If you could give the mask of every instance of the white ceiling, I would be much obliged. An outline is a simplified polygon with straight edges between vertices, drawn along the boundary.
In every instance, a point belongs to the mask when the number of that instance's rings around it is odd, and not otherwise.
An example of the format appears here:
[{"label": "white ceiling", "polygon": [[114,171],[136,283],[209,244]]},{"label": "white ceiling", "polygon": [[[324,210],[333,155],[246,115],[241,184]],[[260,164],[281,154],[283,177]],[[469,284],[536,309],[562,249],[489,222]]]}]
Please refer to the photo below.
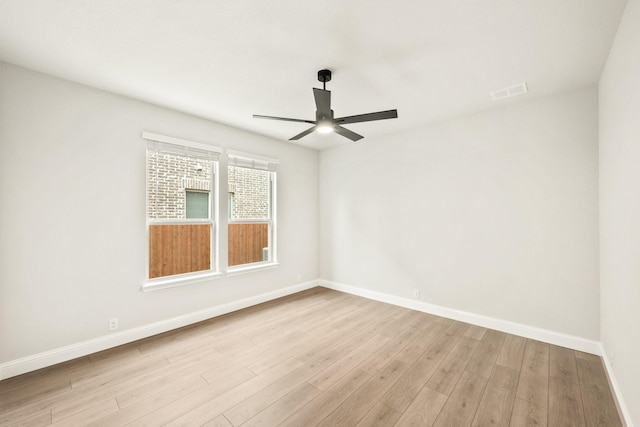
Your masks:
[{"label": "white ceiling", "polygon": [[[613,40],[626,0],[266,0],[0,0],[0,60],[284,140],[306,129],[306,124],[253,119],[252,113],[314,120],[315,106],[311,87],[322,87],[315,76],[321,67],[333,70],[333,80],[328,84],[336,117],[397,108],[399,119],[349,125],[345,126],[369,138],[462,114],[597,83]],[[524,81],[528,83],[529,94],[495,103],[488,92]],[[350,142],[337,135],[311,135],[297,142],[304,146],[320,149]]]}]

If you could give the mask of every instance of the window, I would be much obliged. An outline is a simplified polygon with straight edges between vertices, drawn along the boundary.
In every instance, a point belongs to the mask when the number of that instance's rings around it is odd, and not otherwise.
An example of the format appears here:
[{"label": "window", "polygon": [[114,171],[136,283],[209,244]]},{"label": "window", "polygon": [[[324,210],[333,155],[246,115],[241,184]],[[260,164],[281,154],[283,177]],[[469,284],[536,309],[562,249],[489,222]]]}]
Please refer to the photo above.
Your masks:
[{"label": "window", "polygon": [[243,153],[229,151],[228,178],[228,198],[229,202],[228,215],[228,267],[255,265],[276,263],[276,246],[275,242],[276,214],[275,196],[276,192],[276,174],[277,160],[248,155]]},{"label": "window", "polygon": [[160,278],[181,279],[190,279],[197,275],[216,272],[215,238],[216,234],[215,221],[216,217],[215,202],[216,177],[219,149],[212,146],[144,132],[143,136],[147,141],[147,158],[146,165],[147,187],[147,205],[148,261],[147,270],[148,286],[154,286]]}]

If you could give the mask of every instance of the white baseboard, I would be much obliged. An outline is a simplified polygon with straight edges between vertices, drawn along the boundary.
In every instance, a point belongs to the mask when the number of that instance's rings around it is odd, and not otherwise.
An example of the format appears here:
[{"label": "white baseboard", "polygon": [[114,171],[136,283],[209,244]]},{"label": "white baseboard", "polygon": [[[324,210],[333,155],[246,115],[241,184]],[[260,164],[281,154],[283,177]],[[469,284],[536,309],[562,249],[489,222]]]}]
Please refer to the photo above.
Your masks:
[{"label": "white baseboard", "polygon": [[240,300],[231,302],[146,325],[115,333],[15,360],[0,364],[0,380],[12,377],[46,367],[145,338],[235,311],[282,297],[315,287],[319,284],[314,280],[265,293]]},{"label": "white baseboard", "polygon": [[630,413],[622,396],[623,396],[620,389],[610,360],[603,346],[601,344],[601,353],[609,383],[613,391],[613,396],[619,413],[625,423],[626,427],[633,427],[633,424]]},{"label": "white baseboard", "polygon": [[452,309],[424,302],[382,293],[335,282],[319,279],[318,283],[324,287],[403,307],[448,318],[512,334],[564,347],[596,355],[601,355],[600,342],[557,332],[476,314]]}]

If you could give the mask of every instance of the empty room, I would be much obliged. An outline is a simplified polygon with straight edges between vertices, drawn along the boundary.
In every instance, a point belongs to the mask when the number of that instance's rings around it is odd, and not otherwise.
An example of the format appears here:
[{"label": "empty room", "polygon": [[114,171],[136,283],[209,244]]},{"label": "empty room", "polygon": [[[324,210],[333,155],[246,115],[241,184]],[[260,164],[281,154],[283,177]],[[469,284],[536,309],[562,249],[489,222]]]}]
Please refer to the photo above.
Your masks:
[{"label": "empty room", "polygon": [[550,426],[640,426],[640,0],[372,1],[0,0],[0,426]]}]

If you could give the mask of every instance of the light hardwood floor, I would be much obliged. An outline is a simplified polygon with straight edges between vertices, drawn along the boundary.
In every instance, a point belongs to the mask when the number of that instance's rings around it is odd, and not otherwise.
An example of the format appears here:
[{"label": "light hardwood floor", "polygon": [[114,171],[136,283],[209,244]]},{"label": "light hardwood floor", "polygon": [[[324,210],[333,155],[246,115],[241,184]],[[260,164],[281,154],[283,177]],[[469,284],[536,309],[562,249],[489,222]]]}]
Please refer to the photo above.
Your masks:
[{"label": "light hardwood floor", "polygon": [[622,426],[599,357],[503,333],[322,288],[313,289],[167,333],[0,382],[0,426],[123,426],[198,425],[219,426]]}]

